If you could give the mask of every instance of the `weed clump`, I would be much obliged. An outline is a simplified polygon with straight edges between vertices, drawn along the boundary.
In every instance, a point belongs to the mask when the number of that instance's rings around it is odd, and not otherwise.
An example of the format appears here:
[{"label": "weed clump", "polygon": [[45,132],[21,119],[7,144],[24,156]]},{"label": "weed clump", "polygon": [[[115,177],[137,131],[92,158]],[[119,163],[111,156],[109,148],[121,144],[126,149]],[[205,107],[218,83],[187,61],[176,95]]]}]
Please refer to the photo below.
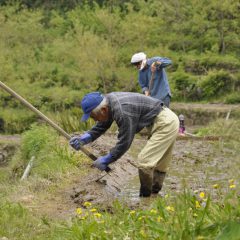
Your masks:
[{"label": "weed clump", "polygon": [[33,174],[39,175],[41,177],[49,179],[52,179],[60,177],[70,169],[76,167],[76,168],[84,163],[86,159],[81,153],[74,152],[73,150],[69,148],[68,142],[57,135],[55,131],[47,126],[43,125],[33,124],[30,130],[25,132],[22,137],[21,147],[17,153],[14,157],[11,164],[12,171],[15,177],[19,177],[23,172],[31,158],[34,157],[35,159],[33,163]]}]

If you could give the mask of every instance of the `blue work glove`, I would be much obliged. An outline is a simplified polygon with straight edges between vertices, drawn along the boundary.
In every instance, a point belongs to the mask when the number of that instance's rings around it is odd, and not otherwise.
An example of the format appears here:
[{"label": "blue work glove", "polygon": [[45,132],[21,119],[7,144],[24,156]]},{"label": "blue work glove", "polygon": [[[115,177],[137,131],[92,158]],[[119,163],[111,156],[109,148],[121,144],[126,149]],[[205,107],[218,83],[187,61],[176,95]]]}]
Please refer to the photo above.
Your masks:
[{"label": "blue work glove", "polygon": [[82,146],[91,142],[92,140],[92,138],[90,134],[88,133],[86,133],[80,136],[75,136],[70,139],[69,143],[75,150],[79,150],[81,146]]},{"label": "blue work glove", "polygon": [[109,165],[112,161],[113,163],[112,156],[110,153],[106,155],[98,158],[98,159],[94,161],[93,166],[97,168],[102,171],[106,171],[108,168],[108,163]]}]

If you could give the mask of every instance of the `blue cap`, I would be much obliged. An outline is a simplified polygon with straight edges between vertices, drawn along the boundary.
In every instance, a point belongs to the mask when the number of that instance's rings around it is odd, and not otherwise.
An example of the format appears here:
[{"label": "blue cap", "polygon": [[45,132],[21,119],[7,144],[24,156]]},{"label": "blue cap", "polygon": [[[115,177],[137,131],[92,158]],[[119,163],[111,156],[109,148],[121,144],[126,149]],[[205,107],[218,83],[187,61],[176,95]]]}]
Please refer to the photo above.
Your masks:
[{"label": "blue cap", "polygon": [[93,93],[86,94],[82,100],[81,104],[82,110],[83,108],[84,115],[82,116],[81,121],[85,121],[89,118],[92,111],[94,109],[102,102],[103,98],[102,94],[99,92],[91,92]]}]

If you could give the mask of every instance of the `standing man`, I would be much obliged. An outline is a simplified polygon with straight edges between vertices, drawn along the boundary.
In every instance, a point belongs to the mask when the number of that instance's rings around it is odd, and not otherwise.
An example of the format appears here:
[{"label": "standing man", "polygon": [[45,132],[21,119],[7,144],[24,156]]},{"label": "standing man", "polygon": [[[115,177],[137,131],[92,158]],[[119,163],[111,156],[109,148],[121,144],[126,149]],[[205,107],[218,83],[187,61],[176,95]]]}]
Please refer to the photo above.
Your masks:
[{"label": "standing man", "polygon": [[172,64],[171,60],[167,58],[159,57],[147,58],[146,54],[142,52],[141,52],[134,54],[131,59],[131,63],[136,66],[139,71],[139,73],[138,80],[143,92],[146,96],[150,96],[154,98],[156,98],[164,102],[165,106],[169,107],[170,102],[171,98],[171,93],[165,68],[166,67]]},{"label": "standing man", "polygon": [[140,189],[140,197],[148,197],[153,193],[157,194],[161,190],[168,166],[172,156],[173,147],[178,133],[179,123],[178,117],[169,108],[165,107],[161,101],[137,93],[115,92],[103,95],[98,92],[93,92],[84,96],[81,103],[84,114],[81,121],[86,121],[90,116],[97,122],[95,126],[84,134],[79,136],[71,137],[70,144],[74,149],[79,150],[81,146],[94,141],[108,130],[114,121],[115,121],[119,129],[118,140],[116,144],[107,155],[98,158],[93,164],[97,168],[103,171],[106,170],[109,164],[117,160],[128,150],[131,145],[135,135],[145,127],[149,128],[150,135],[146,144],[138,156],[137,165],[139,169]]}]

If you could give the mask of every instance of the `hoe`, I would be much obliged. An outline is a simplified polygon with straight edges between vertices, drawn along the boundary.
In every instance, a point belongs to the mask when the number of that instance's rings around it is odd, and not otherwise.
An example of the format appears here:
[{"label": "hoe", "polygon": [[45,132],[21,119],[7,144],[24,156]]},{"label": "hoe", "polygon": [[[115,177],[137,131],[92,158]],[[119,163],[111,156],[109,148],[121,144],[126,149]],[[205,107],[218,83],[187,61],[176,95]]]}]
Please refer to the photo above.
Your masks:
[{"label": "hoe", "polygon": [[[6,91],[11,95],[17,99],[24,105],[32,111],[34,112],[41,118],[45,121],[62,135],[67,139],[70,140],[71,136],[56,124],[46,116],[37,109],[31,104],[22,97],[10,88],[0,81],[0,87]],[[91,159],[94,161],[98,158],[97,157],[91,153],[85,148],[82,146],[81,145],[80,150]],[[111,169],[109,167],[104,171],[109,172]]]}]

